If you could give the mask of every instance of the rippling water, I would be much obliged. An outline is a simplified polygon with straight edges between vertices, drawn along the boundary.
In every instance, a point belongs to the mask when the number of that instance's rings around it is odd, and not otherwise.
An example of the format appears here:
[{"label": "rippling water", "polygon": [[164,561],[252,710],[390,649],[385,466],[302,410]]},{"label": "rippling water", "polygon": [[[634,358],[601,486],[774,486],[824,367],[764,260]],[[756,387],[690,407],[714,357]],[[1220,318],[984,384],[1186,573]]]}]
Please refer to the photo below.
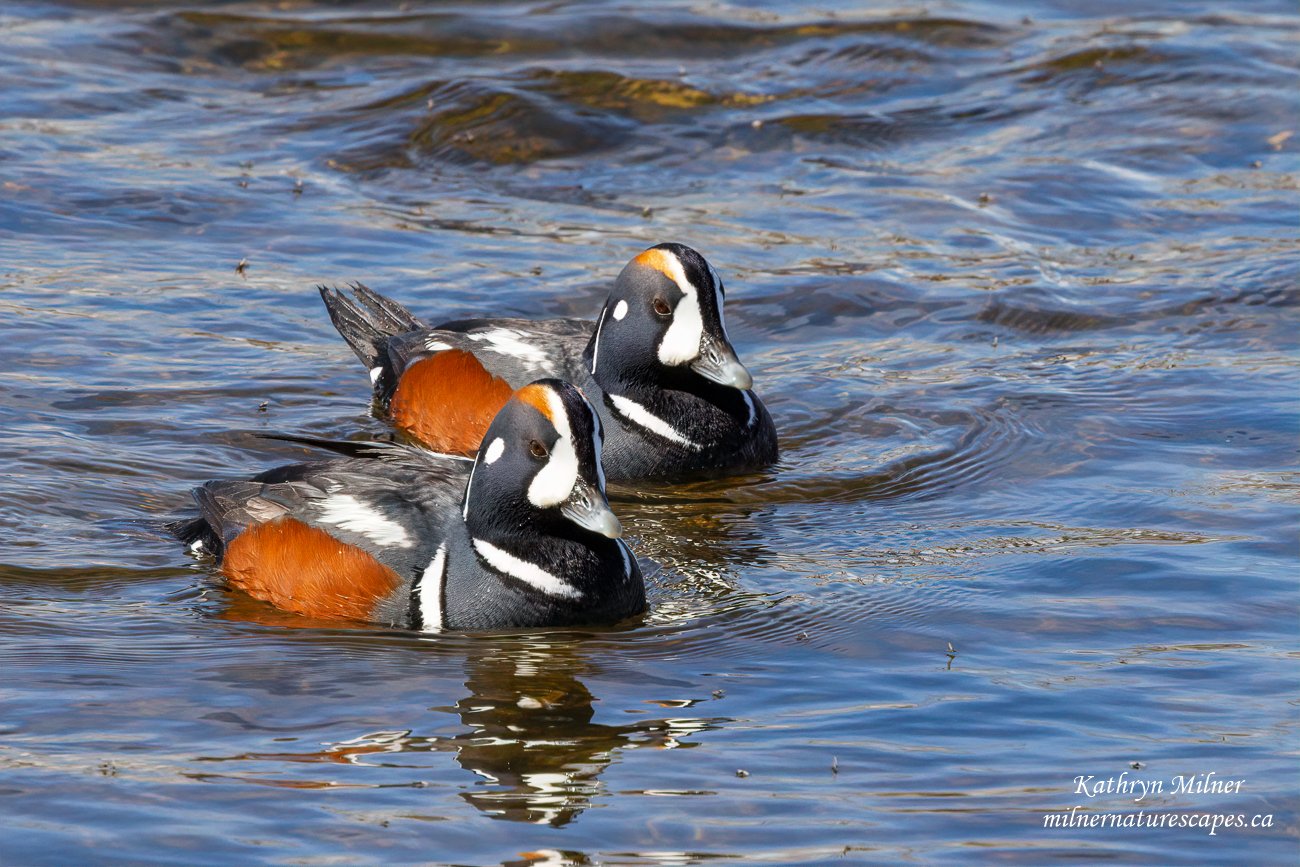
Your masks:
[{"label": "rippling water", "polygon": [[[0,799],[3,864],[135,863],[792,864],[1294,863],[1297,841],[1297,407],[1300,19],[1294,4],[928,2],[922,5],[521,3],[50,4],[11,0],[0,7]],[[730,329],[782,431],[783,463],[753,478],[614,493],[634,544],[654,563],[647,620],[616,631],[437,638],[305,622],[227,594],[147,522],[186,509],[191,485],[300,456],[258,432],[351,436],[384,429],[366,414],[367,378],[329,324],[312,284],[360,279],[435,320],[477,313],[591,316],[626,259],[664,239],[699,247],[727,280]],[[1269,829],[1043,828],[1046,812],[1273,815]],[[1165,781],[1160,795],[1079,794],[1075,776]],[[1173,777],[1207,773],[1243,782],[1238,793],[1173,792]]]}]

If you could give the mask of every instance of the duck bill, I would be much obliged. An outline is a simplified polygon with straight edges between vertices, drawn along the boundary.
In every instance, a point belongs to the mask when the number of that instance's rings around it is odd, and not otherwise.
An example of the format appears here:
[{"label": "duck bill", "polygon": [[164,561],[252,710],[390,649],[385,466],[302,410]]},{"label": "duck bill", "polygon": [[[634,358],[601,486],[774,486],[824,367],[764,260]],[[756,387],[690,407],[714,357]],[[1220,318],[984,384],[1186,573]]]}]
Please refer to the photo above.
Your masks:
[{"label": "duck bill", "polygon": [[745,390],[751,389],[753,383],[752,376],[745,366],[737,358],[734,350],[725,340],[721,340],[705,335],[701,342],[700,356],[690,365],[692,370],[709,380],[724,386]]},{"label": "duck bill", "polygon": [[570,495],[560,506],[561,513],[569,520],[585,529],[611,539],[621,538],[622,532],[621,523],[612,511],[604,494],[596,488],[579,479]]}]

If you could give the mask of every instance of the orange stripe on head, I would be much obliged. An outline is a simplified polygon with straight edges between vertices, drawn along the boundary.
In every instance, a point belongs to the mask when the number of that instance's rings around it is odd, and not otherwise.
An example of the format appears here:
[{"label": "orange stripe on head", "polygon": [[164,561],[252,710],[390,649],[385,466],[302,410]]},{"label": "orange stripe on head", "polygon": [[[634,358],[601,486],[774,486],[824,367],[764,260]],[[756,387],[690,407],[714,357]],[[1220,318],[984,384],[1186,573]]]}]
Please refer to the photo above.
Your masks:
[{"label": "orange stripe on head", "polygon": [[633,263],[654,269],[675,282],[672,269],[676,266],[680,267],[673,256],[666,251],[656,248],[646,250],[633,259]]},{"label": "orange stripe on head", "polygon": [[495,376],[469,351],[448,349],[417,362],[403,372],[389,406],[390,415],[398,427],[434,450],[454,454],[472,455],[476,452],[494,417],[511,397],[512,389],[505,380]]},{"label": "orange stripe on head", "polygon": [[248,528],[228,545],[220,568],[231,586],[284,610],[312,617],[370,621],[376,605],[401,586],[401,578],[391,569],[360,548],[340,542],[324,531],[287,516]]},{"label": "orange stripe on head", "polygon": [[515,393],[514,398],[535,408],[554,425],[557,423],[552,413],[551,404],[551,392],[545,385],[531,384],[520,389]]}]

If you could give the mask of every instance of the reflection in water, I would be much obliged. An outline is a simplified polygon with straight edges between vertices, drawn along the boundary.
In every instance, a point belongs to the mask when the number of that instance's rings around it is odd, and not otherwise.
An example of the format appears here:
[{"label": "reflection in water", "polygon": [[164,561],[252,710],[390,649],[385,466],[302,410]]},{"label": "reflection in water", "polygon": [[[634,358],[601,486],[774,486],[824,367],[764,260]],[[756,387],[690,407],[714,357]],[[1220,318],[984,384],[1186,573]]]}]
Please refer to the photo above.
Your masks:
[{"label": "reflection in water", "polygon": [[[380,730],[345,739],[313,752],[258,752],[226,757],[206,757],[204,761],[246,761],[277,764],[323,763],[409,769],[421,766],[402,759],[401,754],[451,752],[460,766],[480,778],[462,791],[462,797],[477,809],[495,818],[560,827],[577,817],[603,791],[599,776],[621,750],[648,747],[670,749],[696,746],[682,738],[730,722],[725,718],[677,717],[636,721],[622,726],[594,722],[596,699],[579,677],[588,667],[582,643],[573,639],[529,638],[523,641],[485,639],[464,645],[474,656],[467,661],[467,694],[452,707],[435,709],[457,713],[466,730],[450,736],[421,736],[409,730]],[[359,784],[316,779],[285,779],[283,767],[270,777],[235,774],[189,774],[193,779],[224,780],[292,788],[348,788]],[[687,708],[695,703],[690,700],[658,702],[662,706]],[[405,779],[379,787],[425,785]]]},{"label": "reflection in water", "polygon": [[726,720],[681,717],[640,721],[625,725],[609,725],[593,722],[595,698],[578,677],[585,664],[578,644],[549,644],[538,641],[488,654],[469,663],[468,695],[456,704],[462,722],[471,730],[439,743],[434,748],[455,750],[460,766],[482,777],[482,782],[462,796],[478,809],[497,818],[561,826],[575,818],[602,791],[599,776],[620,749],[645,747],[672,748],[695,746],[680,739],[721,724]]}]

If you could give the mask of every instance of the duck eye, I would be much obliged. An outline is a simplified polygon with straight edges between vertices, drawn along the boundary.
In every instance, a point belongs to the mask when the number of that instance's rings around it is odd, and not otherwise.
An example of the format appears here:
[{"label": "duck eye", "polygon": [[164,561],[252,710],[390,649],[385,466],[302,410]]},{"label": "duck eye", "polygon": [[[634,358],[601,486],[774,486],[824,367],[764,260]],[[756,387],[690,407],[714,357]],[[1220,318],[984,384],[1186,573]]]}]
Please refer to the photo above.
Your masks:
[{"label": "duck eye", "polygon": [[547,456],[548,452],[545,446],[540,442],[536,440],[531,440],[529,444],[530,453],[536,458],[543,458]]},{"label": "duck eye", "polygon": [[671,312],[671,308],[665,300],[661,298],[654,298],[653,306],[655,313],[662,317],[670,316]]}]

